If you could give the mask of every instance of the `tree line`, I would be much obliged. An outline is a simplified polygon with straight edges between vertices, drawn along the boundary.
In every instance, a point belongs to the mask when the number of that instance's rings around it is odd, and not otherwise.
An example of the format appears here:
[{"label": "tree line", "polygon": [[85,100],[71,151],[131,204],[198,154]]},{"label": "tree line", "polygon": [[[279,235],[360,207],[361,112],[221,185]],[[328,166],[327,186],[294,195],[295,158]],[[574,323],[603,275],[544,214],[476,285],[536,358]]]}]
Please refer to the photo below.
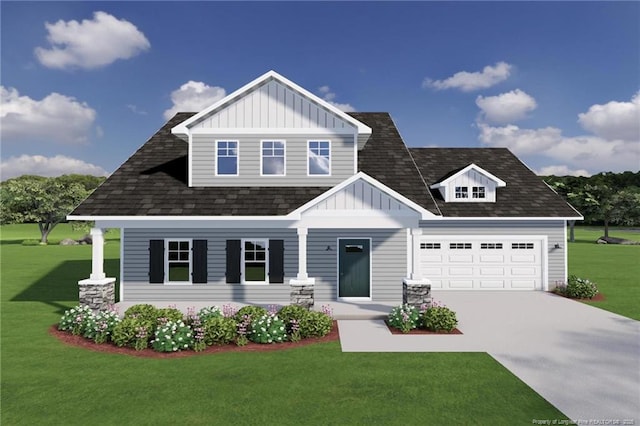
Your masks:
[{"label": "tree line", "polygon": [[547,176],[542,179],[562,196],[584,216],[584,221],[580,224],[604,226],[604,237],[609,237],[609,224],[628,226],[640,226],[640,172],[633,172],[628,171],[621,173],[601,173],[588,177],[564,176]]}]

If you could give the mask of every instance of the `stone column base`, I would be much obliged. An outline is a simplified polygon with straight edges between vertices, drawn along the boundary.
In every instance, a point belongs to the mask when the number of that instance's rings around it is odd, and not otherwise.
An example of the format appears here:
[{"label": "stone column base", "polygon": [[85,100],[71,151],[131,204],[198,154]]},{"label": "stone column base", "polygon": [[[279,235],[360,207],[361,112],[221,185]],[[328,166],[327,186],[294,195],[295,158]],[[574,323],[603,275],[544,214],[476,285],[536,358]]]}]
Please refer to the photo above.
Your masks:
[{"label": "stone column base", "polygon": [[304,307],[308,309],[312,308],[314,304],[314,292],[315,278],[308,278],[306,279],[294,279],[290,280],[290,304]]},{"label": "stone column base", "polygon": [[431,288],[431,281],[427,279],[415,280],[405,279],[403,281],[403,304],[408,304],[417,308],[419,308],[423,305],[431,305],[431,300],[430,294]]},{"label": "stone column base", "polygon": [[86,279],[78,282],[79,292],[79,304],[88,306],[95,312],[109,309],[113,305],[115,304],[115,278],[106,278],[98,280]]}]

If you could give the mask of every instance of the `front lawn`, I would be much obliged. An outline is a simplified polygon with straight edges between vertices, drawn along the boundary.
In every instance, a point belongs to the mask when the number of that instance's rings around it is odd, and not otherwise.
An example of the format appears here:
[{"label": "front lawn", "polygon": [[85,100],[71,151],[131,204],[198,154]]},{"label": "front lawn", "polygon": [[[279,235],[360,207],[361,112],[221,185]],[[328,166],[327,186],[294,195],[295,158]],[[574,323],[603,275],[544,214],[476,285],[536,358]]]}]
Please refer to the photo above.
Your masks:
[{"label": "front lawn", "polygon": [[[640,245],[628,245],[596,244],[595,241],[604,234],[602,228],[576,227],[575,236],[577,240],[573,243],[569,243],[569,273],[596,282],[599,290],[607,299],[599,302],[585,302],[591,305],[640,321],[640,307],[637,302],[640,298]],[[640,232],[634,232],[619,230],[615,227],[610,230],[610,236],[640,241]]]},{"label": "front lawn", "polygon": [[[338,342],[313,345],[279,352],[204,355],[175,359],[150,359],[93,352],[64,345],[48,334],[47,329],[58,321],[63,311],[77,304],[77,281],[87,277],[90,271],[91,246],[21,246],[19,240],[38,238],[37,225],[2,226],[1,269],[1,397],[2,409],[0,423],[8,425],[59,424],[425,424],[433,423],[496,424],[531,423],[532,419],[565,419],[562,414],[488,355],[480,353],[342,353]],[[107,234],[105,269],[108,276],[118,276],[119,243]],[[55,238],[61,239],[71,235],[67,225],[58,225]]]}]

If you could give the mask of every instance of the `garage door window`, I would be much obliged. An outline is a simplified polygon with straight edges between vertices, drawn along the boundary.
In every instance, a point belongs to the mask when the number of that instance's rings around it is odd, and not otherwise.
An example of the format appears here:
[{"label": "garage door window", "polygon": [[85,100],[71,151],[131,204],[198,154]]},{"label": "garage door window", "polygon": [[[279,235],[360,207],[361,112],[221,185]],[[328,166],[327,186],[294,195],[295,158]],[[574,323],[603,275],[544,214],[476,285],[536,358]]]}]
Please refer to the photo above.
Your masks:
[{"label": "garage door window", "polygon": [[421,243],[420,246],[421,249],[433,250],[434,249],[441,249],[441,244],[439,243]]},{"label": "garage door window", "polygon": [[481,249],[501,249],[503,248],[503,244],[501,243],[481,243]]},{"label": "garage door window", "polygon": [[512,243],[512,249],[534,249],[534,244],[532,243]]},{"label": "garage door window", "polygon": [[452,249],[470,249],[472,248],[472,244],[470,243],[450,243],[449,248]]}]

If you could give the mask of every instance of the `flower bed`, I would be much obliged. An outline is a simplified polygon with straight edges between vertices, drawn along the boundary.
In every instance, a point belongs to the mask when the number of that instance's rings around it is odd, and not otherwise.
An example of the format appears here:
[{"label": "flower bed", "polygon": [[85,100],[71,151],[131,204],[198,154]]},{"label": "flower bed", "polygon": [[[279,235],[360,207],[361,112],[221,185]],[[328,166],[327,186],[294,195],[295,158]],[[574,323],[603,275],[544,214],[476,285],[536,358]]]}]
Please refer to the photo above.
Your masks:
[{"label": "flower bed", "polygon": [[388,326],[405,334],[414,332],[416,330],[422,330],[434,333],[440,333],[461,334],[456,328],[458,322],[454,311],[440,303],[433,301],[431,304],[421,306],[420,309],[407,304],[394,307],[390,313],[387,322]]},{"label": "flower bed", "polygon": [[78,306],[65,312],[57,327],[53,327],[51,332],[65,342],[97,350],[122,353],[143,352],[145,357],[152,353],[166,353],[171,356],[179,353],[212,352],[222,352],[234,348],[245,348],[256,351],[256,346],[266,347],[299,345],[322,340],[337,333],[337,327],[331,316],[330,307],[323,307],[323,312],[314,312],[301,308],[286,306],[279,310],[273,305],[268,310],[250,305],[236,312],[231,306],[204,308],[197,312],[191,307],[185,316],[175,308],[158,309],[150,305],[132,305],[121,320],[115,311],[93,313],[88,307]]},{"label": "flower bed", "polygon": [[563,283],[559,284],[554,291],[555,293],[568,298],[584,300],[593,299],[599,295],[597,284],[587,279],[581,278],[571,274],[568,278],[566,285]]}]

